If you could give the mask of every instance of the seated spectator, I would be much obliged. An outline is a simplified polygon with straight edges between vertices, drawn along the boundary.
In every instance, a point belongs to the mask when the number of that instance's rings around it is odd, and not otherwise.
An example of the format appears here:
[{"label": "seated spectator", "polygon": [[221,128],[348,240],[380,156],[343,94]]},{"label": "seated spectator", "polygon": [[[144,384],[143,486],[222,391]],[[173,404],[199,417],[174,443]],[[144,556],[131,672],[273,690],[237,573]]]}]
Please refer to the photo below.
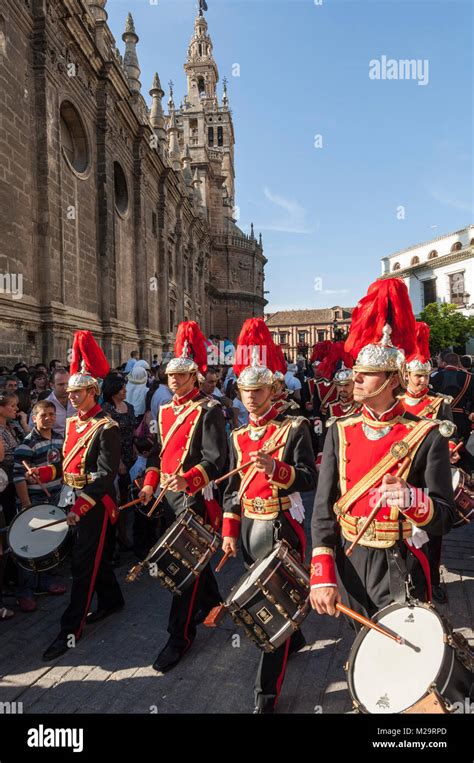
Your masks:
[{"label": "seated spectator", "polygon": [[[23,510],[35,505],[47,502],[56,503],[62,487],[61,457],[63,437],[54,430],[56,418],[56,409],[54,403],[44,400],[36,403],[32,414],[34,427],[15,451],[13,477],[17,495]],[[19,568],[18,573],[19,584],[18,603],[22,612],[33,612],[38,608],[33,593],[40,594],[62,595],[67,590],[64,586],[53,582],[50,576],[45,573],[39,575]],[[50,498],[45,497],[45,493],[38,481],[50,492]],[[26,471],[24,462],[31,467],[31,474]]]}]

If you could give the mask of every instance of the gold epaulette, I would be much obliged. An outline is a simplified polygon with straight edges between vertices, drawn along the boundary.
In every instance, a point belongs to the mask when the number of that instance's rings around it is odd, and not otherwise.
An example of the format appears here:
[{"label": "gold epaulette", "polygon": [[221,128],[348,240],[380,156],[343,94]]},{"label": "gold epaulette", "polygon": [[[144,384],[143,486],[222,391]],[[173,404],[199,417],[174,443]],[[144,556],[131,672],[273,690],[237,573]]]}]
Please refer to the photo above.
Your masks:
[{"label": "gold epaulette", "polygon": [[429,393],[436,397],[440,398],[439,397],[443,398],[445,403],[448,405],[450,405],[454,399],[453,396],[444,394],[439,392],[435,392],[437,393]]},{"label": "gold epaulette", "polygon": [[106,415],[107,421],[108,422],[104,425],[104,429],[110,429],[114,427],[119,427],[119,425],[117,421],[112,418]]}]

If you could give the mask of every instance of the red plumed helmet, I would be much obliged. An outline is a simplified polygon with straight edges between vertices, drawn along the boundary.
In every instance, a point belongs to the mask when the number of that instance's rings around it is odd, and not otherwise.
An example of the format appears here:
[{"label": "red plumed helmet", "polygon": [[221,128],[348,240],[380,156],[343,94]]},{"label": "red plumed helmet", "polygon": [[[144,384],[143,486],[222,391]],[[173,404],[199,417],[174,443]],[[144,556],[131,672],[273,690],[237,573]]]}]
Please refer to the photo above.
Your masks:
[{"label": "red plumed helmet", "polygon": [[276,345],[266,323],[263,318],[249,318],[244,323],[240,332],[237,342],[235,361],[233,368],[238,377],[243,369],[250,366],[252,362],[258,360],[258,364],[268,369],[273,373],[279,371],[284,374],[286,373],[287,365],[281,348]]},{"label": "red plumed helmet", "polygon": [[[406,285],[403,280],[396,278],[390,278],[377,281],[370,285],[366,296],[361,299],[352,314],[352,321],[349,335],[345,342],[345,349],[353,358],[357,358],[362,350],[371,345],[378,345],[389,346],[386,342],[389,334],[391,344],[399,350],[403,350],[407,357],[415,350],[415,320],[411,303]],[[385,365],[391,365],[391,361],[379,358],[373,366],[373,370],[395,370],[381,367]],[[390,329],[384,331],[387,324]]]},{"label": "red plumed helmet", "polygon": [[178,327],[174,347],[174,351],[175,357],[167,364],[166,373],[182,373],[198,371],[204,375],[207,369],[207,359],[206,340],[198,324],[194,321],[186,321],[180,323]]},{"label": "red plumed helmet", "polygon": [[72,375],[86,371],[94,378],[103,378],[108,374],[110,367],[108,362],[102,350],[97,343],[92,333],[88,330],[84,331],[76,331],[74,337],[70,367],[70,374]]},{"label": "red plumed helmet", "polygon": [[415,350],[411,355],[407,357],[407,370],[412,372],[425,373],[429,373],[432,369],[430,358],[430,349],[429,345],[430,331],[429,325],[423,322],[416,322],[415,335],[415,339],[416,345]]}]

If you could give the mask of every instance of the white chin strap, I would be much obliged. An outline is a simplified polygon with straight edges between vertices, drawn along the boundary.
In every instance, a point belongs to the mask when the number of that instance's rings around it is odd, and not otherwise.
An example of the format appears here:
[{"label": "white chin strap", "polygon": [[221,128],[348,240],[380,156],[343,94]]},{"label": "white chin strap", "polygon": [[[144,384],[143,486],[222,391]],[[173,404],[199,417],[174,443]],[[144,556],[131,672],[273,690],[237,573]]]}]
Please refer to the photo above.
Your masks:
[{"label": "white chin strap", "polygon": [[377,389],[374,392],[363,395],[358,394],[358,397],[362,397],[364,400],[372,398],[376,396],[385,389],[392,378],[393,374],[390,374],[382,385]]}]

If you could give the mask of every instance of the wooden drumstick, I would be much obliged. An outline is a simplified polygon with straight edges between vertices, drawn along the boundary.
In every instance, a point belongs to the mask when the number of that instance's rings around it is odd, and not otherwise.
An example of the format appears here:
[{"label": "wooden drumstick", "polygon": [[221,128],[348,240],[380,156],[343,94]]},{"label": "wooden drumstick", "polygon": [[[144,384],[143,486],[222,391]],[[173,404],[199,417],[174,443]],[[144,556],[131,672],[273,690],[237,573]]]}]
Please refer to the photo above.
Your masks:
[{"label": "wooden drumstick", "polygon": [[451,457],[454,453],[456,453],[462,448],[464,444],[463,441],[460,441],[452,450],[450,454]]},{"label": "wooden drumstick", "polygon": [[34,475],[32,473],[31,467],[25,462],[27,461],[22,460],[22,464],[26,470],[29,476],[33,477],[37,485],[41,486],[47,497],[51,497],[51,495],[47,488],[43,485],[40,479]]},{"label": "wooden drumstick", "polygon": [[[361,529],[349,547],[346,551],[346,556],[351,556],[355,547],[368,528],[374,520],[385,498],[381,497],[376,504],[364,523]],[[401,463],[394,476],[399,477],[403,472],[410,460],[409,456],[406,456]]]},{"label": "wooden drumstick", "polygon": [[67,522],[67,518],[66,517],[58,520],[53,521],[35,528],[31,528],[31,532],[35,532],[39,530],[45,529],[58,524],[60,523]]},{"label": "wooden drumstick", "polygon": [[152,516],[152,515],[163,498],[167,490],[172,478],[177,475],[181,467],[181,463],[180,463],[162,489],[151,508],[147,515],[148,518]]},{"label": "wooden drumstick", "polygon": [[[215,480],[214,480],[213,484],[217,486],[219,484],[223,481],[246,468],[252,465],[255,462],[251,461],[246,462],[240,466],[230,471],[224,475]],[[268,450],[262,449],[259,451],[267,454],[271,454],[276,451],[282,447],[282,445],[278,445]]]},{"label": "wooden drumstick", "polygon": [[215,570],[216,573],[220,572],[223,567],[230,557],[232,552],[228,551],[227,551],[217,566]]},{"label": "wooden drumstick", "polygon": [[120,511],[143,502],[141,498],[137,498],[123,505],[118,506],[118,510]]},{"label": "wooden drumstick", "polygon": [[393,634],[381,626],[351,609],[340,603],[335,604],[336,609],[363,625],[379,633],[388,637],[392,640],[400,644],[404,642],[403,638],[397,634]]}]

